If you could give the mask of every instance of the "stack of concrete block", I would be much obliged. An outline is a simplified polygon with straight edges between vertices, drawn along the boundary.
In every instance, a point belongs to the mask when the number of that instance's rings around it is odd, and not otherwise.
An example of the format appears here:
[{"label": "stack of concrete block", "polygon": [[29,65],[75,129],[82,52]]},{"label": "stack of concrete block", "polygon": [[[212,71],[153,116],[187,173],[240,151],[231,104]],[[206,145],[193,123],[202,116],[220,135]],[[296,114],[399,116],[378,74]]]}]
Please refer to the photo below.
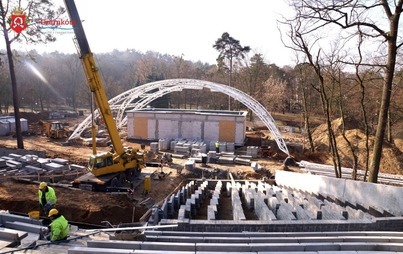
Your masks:
[{"label": "stack of concrete block", "polygon": [[178,220],[184,220],[185,218],[185,213],[186,213],[185,211],[186,207],[185,205],[181,205],[179,210],[178,213]]},{"label": "stack of concrete block", "polygon": [[55,159],[50,159],[50,162],[56,163],[62,165],[68,165],[68,160],[60,158],[53,158]]},{"label": "stack of concrete block", "polygon": [[214,149],[213,151],[209,151],[207,154],[207,159],[208,163],[216,163],[217,157],[216,151]]},{"label": "stack of concrete block", "polygon": [[12,159],[17,160],[21,157],[22,157],[22,155],[11,153],[7,156]]},{"label": "stack of concrete block", "polygon": [[192,151],[193,149],[197,149],[202,153],[206,153],[207,151],[207,145],[202,141],[198,141],[194,142],[191,146],[192,146]]},{"label": "stack of concrete block", "polygon": [[151,142],[150,145],[150,151],[156,153],[158,152],[158,142]]},{"label": "stack of concrete block", "polygon": [[190,154],[191,145],[183,142],[179,142],[175,144],[174,151],[175,154],[182,154],[187,156],[191,155]]},{"label": "stack of concrete block", "polygon": [[170,149],[170,145],[171,141],[170,139],[159,139],[158,144],[158,149],[161,150],[165,151]]},{"label": "stack of concrete block", "polygon": [[254,210],[255,208],[254,203],[255,205],[255,196],[256,192],[252,189],[249,189],[247,186],[243,185],[242,188],[243,186],[244,199],[245,197],[246,204],[249,210]]},{"label": "stack of concrete block", "polygon": [[195,160],[193,159],[188,159],[185,163],[185,169],[190,171],[194,170],[195,166]]},{"label": "stack of concrete block", "polygon": [[253,158],[257,158],[258,156],[259,151],[259,147],[255,146],[247,146],[247,155],[252,157]]},{"label": "stack of concrete block", "polygon": [[220,156],[217,161],[217,163],[222,164],[233,164],[234,162],[235,156],[233,155],[231,156]]},{"label": "stack of concrete block", "polygon": [[234,163],[236,164],[243,165],[247,165],[247,166],[251,165],[251,160],[249,159],[242,158],[238,156],[234,159]]},{"label": "stack of concrete block", "polygon": [[229,152],[235,152],[235,144],[232,142],[227,142],[226,145],[226,151]]},{"label": "stack of concrete block", "polygon": [[174,203],[175,195],[173,194],[168,198],[167,203],[167,218],[172,218],[173,215],[175,210]]},{"label": "stack of concrete block", "polygon": [[69,166],[68,165],[64,165],[52,162],[49,163],[44,165],[43,168],[47,170],[49,174],[50,173],[55,173],[59,174],[60,173],[64,173],[64,172],[69,170]]},{"label": "stack of concrete block", "polygon": [[39,164],[39,167],[42,167],[47,164],[50,163],[50,159],[44,158],[39,158],[35,161]]},{"label": "stack of concrete block", "polygon": [[207,218],[209,220],[216,220],[217,218],[218,212],[218,208],[220,204],[220,199],[222,186],[222,182],[220,181],[218,181],[216,185],[211,199],[210,200],[210,204],[208,205]]},{"label": "stack of concrete block", "polygon": [[73,171],[84,172],[86,169],[86,167],[80,165],[74,164],[70,164],[70,170]]},{"label": "stack of concrete block", "polygon": [[174,150],[176,145],[178,141],[176,140],[172,140],[171,142],[170,140],[170,145],[169,146],[171,150]]},{"label": "stack of concrete block", "polygon": [[272,221],[277,220],[277,219],[274,213],[268,208],[267,203],[267,197],[264,193],[260,192],[256,192],[253,190],[251,190],[252,195],[253,193],[254,199],[254,207],[255,213],[256,215],[259,220],[268,221]]},{"label": "stack of concrete block", "polygon": [[6,163],[7,166],[13,169],[22,169],[23,165],[22,163],[15,160],[7,160]]},{"label": "stack of concrete block", "polygon": [[165,199],[160,209],[158,209],[159,213],[159,220],[158,220],[159,222],[161,217],[161,219],[163,218],[167,219],[168,217],[168,201],[169,200]]},{"label": "stack of concrete block", "polygon": [[199,155],[201,154],[201,150],[197,148],[193,148],[192,146],[191,152],[191,156],[194,157],[201,157]]},{"label": "stack of concrete block", "polygon": [[218,142],[220,143],[219,150],[220,154],[222,152],[227,152],[227,143],[225,142]]},{"label": "stack of concrete block", "polygon": [[23,169],[29,173],[27,174],[43,174],[47,172],[45,169],[38,167],[27,165],[29,166],[25,166]]},{"label": "stack of concrete block", "polygon": [[296,220],[296,214],[293,207],[289,204],[284,201],[280,201],[280,205],[277,211],[277,213],[276,215],[278,220]]},{"label": "stack of concrete block", "polygon": [[240,220],[246,220],[246,216],[245,215],[242,207],[242,203],[240,198],[238,189],[234,188],[232,188],[231,191],[231,200],[233,216],[233,220],[237,221]]}]

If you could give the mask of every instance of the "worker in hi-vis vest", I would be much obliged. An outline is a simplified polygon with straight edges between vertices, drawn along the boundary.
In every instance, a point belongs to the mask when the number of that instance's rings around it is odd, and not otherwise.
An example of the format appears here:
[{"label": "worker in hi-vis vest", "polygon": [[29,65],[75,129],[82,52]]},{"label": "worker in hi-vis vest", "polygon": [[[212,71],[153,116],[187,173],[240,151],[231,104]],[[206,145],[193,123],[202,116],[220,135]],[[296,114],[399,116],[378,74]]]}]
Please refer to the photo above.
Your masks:
[{"label": "worker in hi-vis vest", "polygon": [[70,228],[68,222],[63,215],[61,215],[57,209],[51,209],[48,216],[52,221],[50,225],[49,226],[50,230],[50,234],[46,237],[46,239],[52,241],[65,240],[67,239]]},{"label": "worker in hi-vis vest", "polygon": [[46,216],[52,208],[56,205],[57,199],[55,191],[52,187],[48,186],[46,182],[41,182],[39,186],[38,194],[39,198],[39,202],[42,210],[44,211],[45,215]]},{"label": "worker in hi-vis vest", "polygon": [[219,153],[219,149],[220,145],[219,141],[216,141],[215,145],[216,149],[216,153]]}]

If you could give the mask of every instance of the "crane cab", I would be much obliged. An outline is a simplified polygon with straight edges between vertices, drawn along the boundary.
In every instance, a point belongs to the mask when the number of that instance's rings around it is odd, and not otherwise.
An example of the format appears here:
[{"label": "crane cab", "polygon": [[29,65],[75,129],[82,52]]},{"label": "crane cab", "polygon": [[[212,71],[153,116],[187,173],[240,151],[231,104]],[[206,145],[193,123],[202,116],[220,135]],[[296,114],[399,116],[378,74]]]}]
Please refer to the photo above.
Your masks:
[{"label": "crane cab", "polygon": [[113,158],[114,154],[113,154],[109,152],[104,152],[106,153],[101,153],[93,155],[90,156],[88,166],[88,170],[94,174],[96,176],[98,176],[112,173],[124,171],[123,166],[119,163],[114,163]]}]

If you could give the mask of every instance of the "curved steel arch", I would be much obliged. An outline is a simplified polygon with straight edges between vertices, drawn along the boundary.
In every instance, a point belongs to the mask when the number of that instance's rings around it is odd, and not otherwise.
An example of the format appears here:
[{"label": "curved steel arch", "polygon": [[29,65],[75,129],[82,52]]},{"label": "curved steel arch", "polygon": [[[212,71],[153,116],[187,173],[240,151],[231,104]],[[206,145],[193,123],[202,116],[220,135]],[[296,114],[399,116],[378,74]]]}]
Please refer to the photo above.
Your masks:
[{"label": "curved steel arch", "polygon": [[[120,128],[127,123],[127,119],[124,115],[124,112],[128,109],[141,109],[154,100],[167,94],[185,89],[200,90],[204,88],[210,89],[211,91],[224,93],[239,101],[255,113],[262,121],[272,134],[280,150],[289,155],[289,152],[285,142],[281,134],[275,124],[274,120],[270,114],[259,102],[249,95],[235,88],[220,84],[207,81],[188,79],[170,79],[150,83],[139,86],[129,90],[109,100],[109,103],[113,111],[117,111],[117,118],[116,116],[117,127]],[[91,125],[91,115],[89,115],[75,130],[68,140],[79,137],[83,131]],[[97,109],[94,113],[96,117],[100,116]],[[139,100],[135,103],[132,103],[135,99]]]}]

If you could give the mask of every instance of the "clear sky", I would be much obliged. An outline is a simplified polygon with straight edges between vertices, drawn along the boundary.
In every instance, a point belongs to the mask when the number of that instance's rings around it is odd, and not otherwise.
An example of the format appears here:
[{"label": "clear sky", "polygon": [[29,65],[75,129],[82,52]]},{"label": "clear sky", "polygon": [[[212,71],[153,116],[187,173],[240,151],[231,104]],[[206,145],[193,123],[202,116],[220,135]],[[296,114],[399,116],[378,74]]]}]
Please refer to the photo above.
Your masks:
[{"label": "clear sky", "polygon": [[[292,52],[284,47],[281,42],[276,20],[282,15],[286,15],[290,10],[283,0],[276,1],[270,0],[143,0],[118,0],[110,1],[88,0],[75,0],[91,49],[94,53],[107,52],[116,49],[122,50],[135,49],[143,53],[149,50],[177,56],[183,55],[186,60],[199,61],[215,64],[218,53],[211,45],[226,31],[234,38],[240,41],[242,46],[250,46],[253,52],[262,54],[267,63],[275,63],[281,67],[285,65],[293,65]],[[37,45],[33,47],[40,52],[48,52],[57,51],[69,53],[77,52],[72,41],[73,33],[67,33],[57,35],[57,42],[50,43],[45,46]],[[25,50],[32,47],[22,44],[13,44],[13,49]],[[64,6],[64,2],[60,0],[54,0],[54,2]]]}]

